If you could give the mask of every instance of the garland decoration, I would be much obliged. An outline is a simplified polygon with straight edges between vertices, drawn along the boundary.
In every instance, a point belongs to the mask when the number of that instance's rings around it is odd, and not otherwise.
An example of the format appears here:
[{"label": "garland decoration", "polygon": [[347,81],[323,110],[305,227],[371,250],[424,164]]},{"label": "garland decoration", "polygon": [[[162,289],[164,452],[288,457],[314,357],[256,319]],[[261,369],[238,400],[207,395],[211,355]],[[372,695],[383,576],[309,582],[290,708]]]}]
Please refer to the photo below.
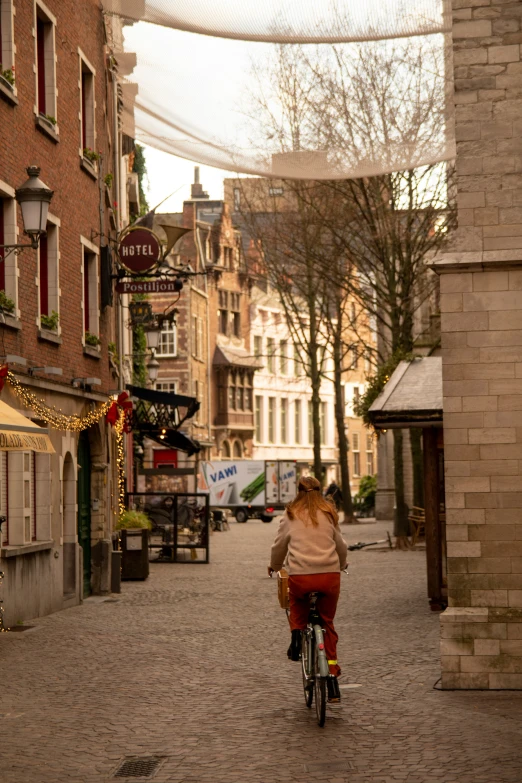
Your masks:
[{"label": "garland decoration", "polygon": [[116,460],[118,472],[118,495],[119,515],[121,516],[125,511],[125,468],[124,439],[124,434],[127,414],[125,408],[118,408],[119,412],[118,419],[114,427],[116,435]]},{"label": "garland decoration", "polygon": [[[6,377],[16,396],[22,401],[24,405],[33,410],[37,418],[41,419],[55,429],[64,431],[81,432],[99,422],[107,413],[113,403],[112,399],[102,404],[99,407],[83,416],[65,414],[59,409],[48,406],[44,401],[28,390],[17,380],[12,372],[8,371]],[[2,367],[0,368],[0,382],[1,378]]]}]

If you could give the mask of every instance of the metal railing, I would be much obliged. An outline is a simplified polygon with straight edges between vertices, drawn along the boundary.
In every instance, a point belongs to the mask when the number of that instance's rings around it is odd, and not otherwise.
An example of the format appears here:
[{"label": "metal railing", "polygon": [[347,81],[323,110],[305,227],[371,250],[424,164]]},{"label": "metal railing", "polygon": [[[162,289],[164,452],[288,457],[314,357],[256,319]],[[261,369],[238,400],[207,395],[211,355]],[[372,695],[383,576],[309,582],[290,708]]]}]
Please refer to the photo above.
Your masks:
[{"label": "metal railing", "polygon": [[148,516],[152,524],[149,540],[150,550],[159,550],[158,560],[180,563],[209,563],[209,544],[210,514],[209,495],[201,493],[169,493],[138,492],[127,494],[127,507],[132,510],[142,511]]}]

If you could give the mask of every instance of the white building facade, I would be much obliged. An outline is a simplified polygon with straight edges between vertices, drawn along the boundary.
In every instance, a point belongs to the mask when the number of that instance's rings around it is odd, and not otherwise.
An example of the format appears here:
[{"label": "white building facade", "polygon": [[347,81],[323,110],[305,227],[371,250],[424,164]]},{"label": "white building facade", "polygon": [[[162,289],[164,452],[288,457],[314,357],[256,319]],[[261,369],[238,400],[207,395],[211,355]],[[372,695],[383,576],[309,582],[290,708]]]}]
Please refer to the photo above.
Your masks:
[{"label": "white building facade", "polygon": [[[303,361],[294,345],[285,317],[283,307],[276,293],[255,287],[252,291],[250,329],[251,353],[264,364],[254,375],[254,399],[255,431],[252,458],[257,459],[275,459],[296,460],[301,473],[306,474],[313,464],[313,442],[311,400],[312,392],[309,378],[304,374]],[[334,385],[326,379],[321,386],[321,419],[322,441],[321,455],[327,482],[338,479],[336,436],[334,410]]]}]

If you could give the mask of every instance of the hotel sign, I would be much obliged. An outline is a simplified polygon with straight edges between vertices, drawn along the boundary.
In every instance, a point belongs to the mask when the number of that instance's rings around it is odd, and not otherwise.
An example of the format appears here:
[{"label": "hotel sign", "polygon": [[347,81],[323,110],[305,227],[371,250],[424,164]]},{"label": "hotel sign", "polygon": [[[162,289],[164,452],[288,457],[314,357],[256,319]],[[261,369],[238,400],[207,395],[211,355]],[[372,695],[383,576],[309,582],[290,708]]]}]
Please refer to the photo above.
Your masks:
[{"label": "hotel sign", "polygon": [[118,251],[119,259],[122,266],[132,274],[141,275],[152,269],[157,264],[161,257],[161,246],[158,238],[151,230],[143,227],[129,228],[120,239]]}]

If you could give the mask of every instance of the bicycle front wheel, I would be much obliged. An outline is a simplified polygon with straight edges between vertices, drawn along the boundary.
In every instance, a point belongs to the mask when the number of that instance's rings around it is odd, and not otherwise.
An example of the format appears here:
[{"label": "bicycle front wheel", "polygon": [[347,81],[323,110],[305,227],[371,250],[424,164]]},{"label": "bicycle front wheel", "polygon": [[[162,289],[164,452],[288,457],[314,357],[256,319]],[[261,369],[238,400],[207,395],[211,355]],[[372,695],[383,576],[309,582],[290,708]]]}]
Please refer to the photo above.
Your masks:
[{"label": "bicycle front wheel", "polygon": [[315,679],[314,683],[315,697],[315,702],[317,721],[319,727],[324,727],[326,715],[326,682],[324,678],[319,675],[319,665],[317,649],[315,651]]},{"label": "bicycle front wheel", "polygon": [[302,635],[301,661],[302,665],[302,672],[304,696],[306,705],[309,710],[312,706],[314,693],[314,683],[310,669],[310,661],[314,659],[310,652],[313,652],[313,637],[307,635],[305,631]]}]

